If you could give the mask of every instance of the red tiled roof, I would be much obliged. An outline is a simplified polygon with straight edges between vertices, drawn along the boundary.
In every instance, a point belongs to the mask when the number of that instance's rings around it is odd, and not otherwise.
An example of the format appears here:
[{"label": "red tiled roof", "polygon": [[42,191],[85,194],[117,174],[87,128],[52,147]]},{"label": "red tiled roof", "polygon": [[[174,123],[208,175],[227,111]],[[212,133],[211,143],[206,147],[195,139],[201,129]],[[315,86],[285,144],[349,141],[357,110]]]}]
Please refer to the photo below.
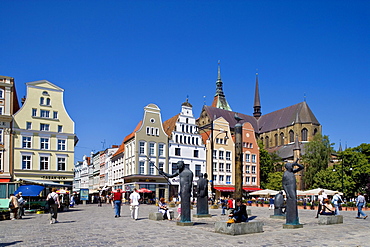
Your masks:
[{"label": "red tiled roof", "polygon": [[163,123],[163,128],[166,134],[170,137],[175,128],[176,123],[180,114],[178,114],[176,115],[171,118],[167,120]]},{"label": "red tiled roof", "polygon": [[124,143],[133,138],[135,134],[135,132],[137,132],[140,128],[142,124],[142,120],[141,120],[136,127],[133,132],[128,135],[124,138],[123,143]]},{"label": "red tiled roof", "polygon": [[118,149],[113,155],[112,157],[114,157],[124,152],[124,141],[122,141],[122,142]]}]

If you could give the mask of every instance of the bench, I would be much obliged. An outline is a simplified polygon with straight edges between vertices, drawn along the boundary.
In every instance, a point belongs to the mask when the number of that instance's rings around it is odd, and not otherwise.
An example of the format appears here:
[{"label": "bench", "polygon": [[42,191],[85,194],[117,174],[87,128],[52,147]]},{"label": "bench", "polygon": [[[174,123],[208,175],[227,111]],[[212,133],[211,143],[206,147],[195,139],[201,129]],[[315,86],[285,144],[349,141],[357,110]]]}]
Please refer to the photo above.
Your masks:
[{"label": "bench", "polygon": [[342,224],[343,222],[343,215],[319,215],[319,224],[321,225],[338,224]]},{"label": "bench", "polygon": [[[150,212],[149,215],[149,220],[153,220],[158,221],[163,220],[163,214],[160,212]],[[171,219],[174,219],[174,211],[170,210],[169,212],[170,212]]]},{"label": "bench", "polygon": [[9,207],[9,203],[10,199],[0,199],[0,209],[8,209]]},{"label": "bench", "polygon": [[263,232],[263,222],[253,220],[253,221],[237,223],[228,223],[225,221],[220,221],[215,223],[215,232],[230,235],[240,235],[245,234],[258,233]]}]

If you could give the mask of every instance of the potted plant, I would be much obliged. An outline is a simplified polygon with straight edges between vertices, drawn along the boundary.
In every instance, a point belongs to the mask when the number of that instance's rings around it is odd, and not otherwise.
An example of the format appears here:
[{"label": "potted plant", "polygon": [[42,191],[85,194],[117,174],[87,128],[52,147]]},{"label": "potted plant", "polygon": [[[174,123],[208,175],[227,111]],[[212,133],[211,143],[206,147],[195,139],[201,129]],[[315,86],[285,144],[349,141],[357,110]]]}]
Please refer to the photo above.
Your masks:
[{"label": "potted plant", "polygon": [[0,220],[9,220],[10,218],[10,210],[8,209],[1,209],[0,212]]}]

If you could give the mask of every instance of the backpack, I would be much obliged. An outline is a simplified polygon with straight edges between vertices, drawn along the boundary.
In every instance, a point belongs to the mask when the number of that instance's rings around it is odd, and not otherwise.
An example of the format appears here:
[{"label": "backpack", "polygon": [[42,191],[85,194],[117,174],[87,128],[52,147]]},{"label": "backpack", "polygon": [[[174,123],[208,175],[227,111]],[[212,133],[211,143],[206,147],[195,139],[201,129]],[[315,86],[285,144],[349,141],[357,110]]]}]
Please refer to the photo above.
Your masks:
[{"label": "backpack", "polygon": [[55,203],[55,202],[54,198],[50,195],[49,200],[48,198],[47,202],[49,206],[51,205],[54,205]]},{"label": "backpack", "polygon": [[338,196],[337,201],[337,202],[341,204],[342,203],[344,202],[342,201],[341,197]]}]

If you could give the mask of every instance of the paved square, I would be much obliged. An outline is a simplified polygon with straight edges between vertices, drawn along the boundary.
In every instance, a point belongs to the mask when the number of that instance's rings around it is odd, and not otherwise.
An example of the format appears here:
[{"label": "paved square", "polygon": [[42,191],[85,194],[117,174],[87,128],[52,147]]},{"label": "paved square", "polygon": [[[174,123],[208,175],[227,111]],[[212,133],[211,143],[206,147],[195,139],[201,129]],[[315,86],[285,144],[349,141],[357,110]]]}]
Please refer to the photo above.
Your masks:
[{"label": "paved square", "polygon": [[[49,225],[48,214],[28,214],[21,220],[9,221],[0,221],[0,246],[162,246],[291,246],[370,246],[370,219],[356,219],[357,211],[342,211],[341,213],[344,217],[344,223],[333,225],[319,225],[315,216],[317,211],[309,210],[299,210],[300,223],[305,225],[300,229],[283,229],[284,220],[269,218],[273,211],[265,207],[249,207],[252,211],[251,217],[264,223],[263,233],[233,236],[214,233],[214,222],[220,220],[227,220],[227,216],[221,216],[221,209],[210,209],[213,218],[192,218],[194,226],[177,226],[175,221],[154,221],[148,219],[149,213],[158,210],[154,205],[140,205],[139,220],[135,221],[130,218],[129,209],[127,205],[122,206],[122,217],[114,219],[114,212],[110,204],[103,204],[103,208],[95,205],[79,205],[67,212],[60,213],[58,219],[60,223]],[[192,213],[196,213],[196,208]]]}]

